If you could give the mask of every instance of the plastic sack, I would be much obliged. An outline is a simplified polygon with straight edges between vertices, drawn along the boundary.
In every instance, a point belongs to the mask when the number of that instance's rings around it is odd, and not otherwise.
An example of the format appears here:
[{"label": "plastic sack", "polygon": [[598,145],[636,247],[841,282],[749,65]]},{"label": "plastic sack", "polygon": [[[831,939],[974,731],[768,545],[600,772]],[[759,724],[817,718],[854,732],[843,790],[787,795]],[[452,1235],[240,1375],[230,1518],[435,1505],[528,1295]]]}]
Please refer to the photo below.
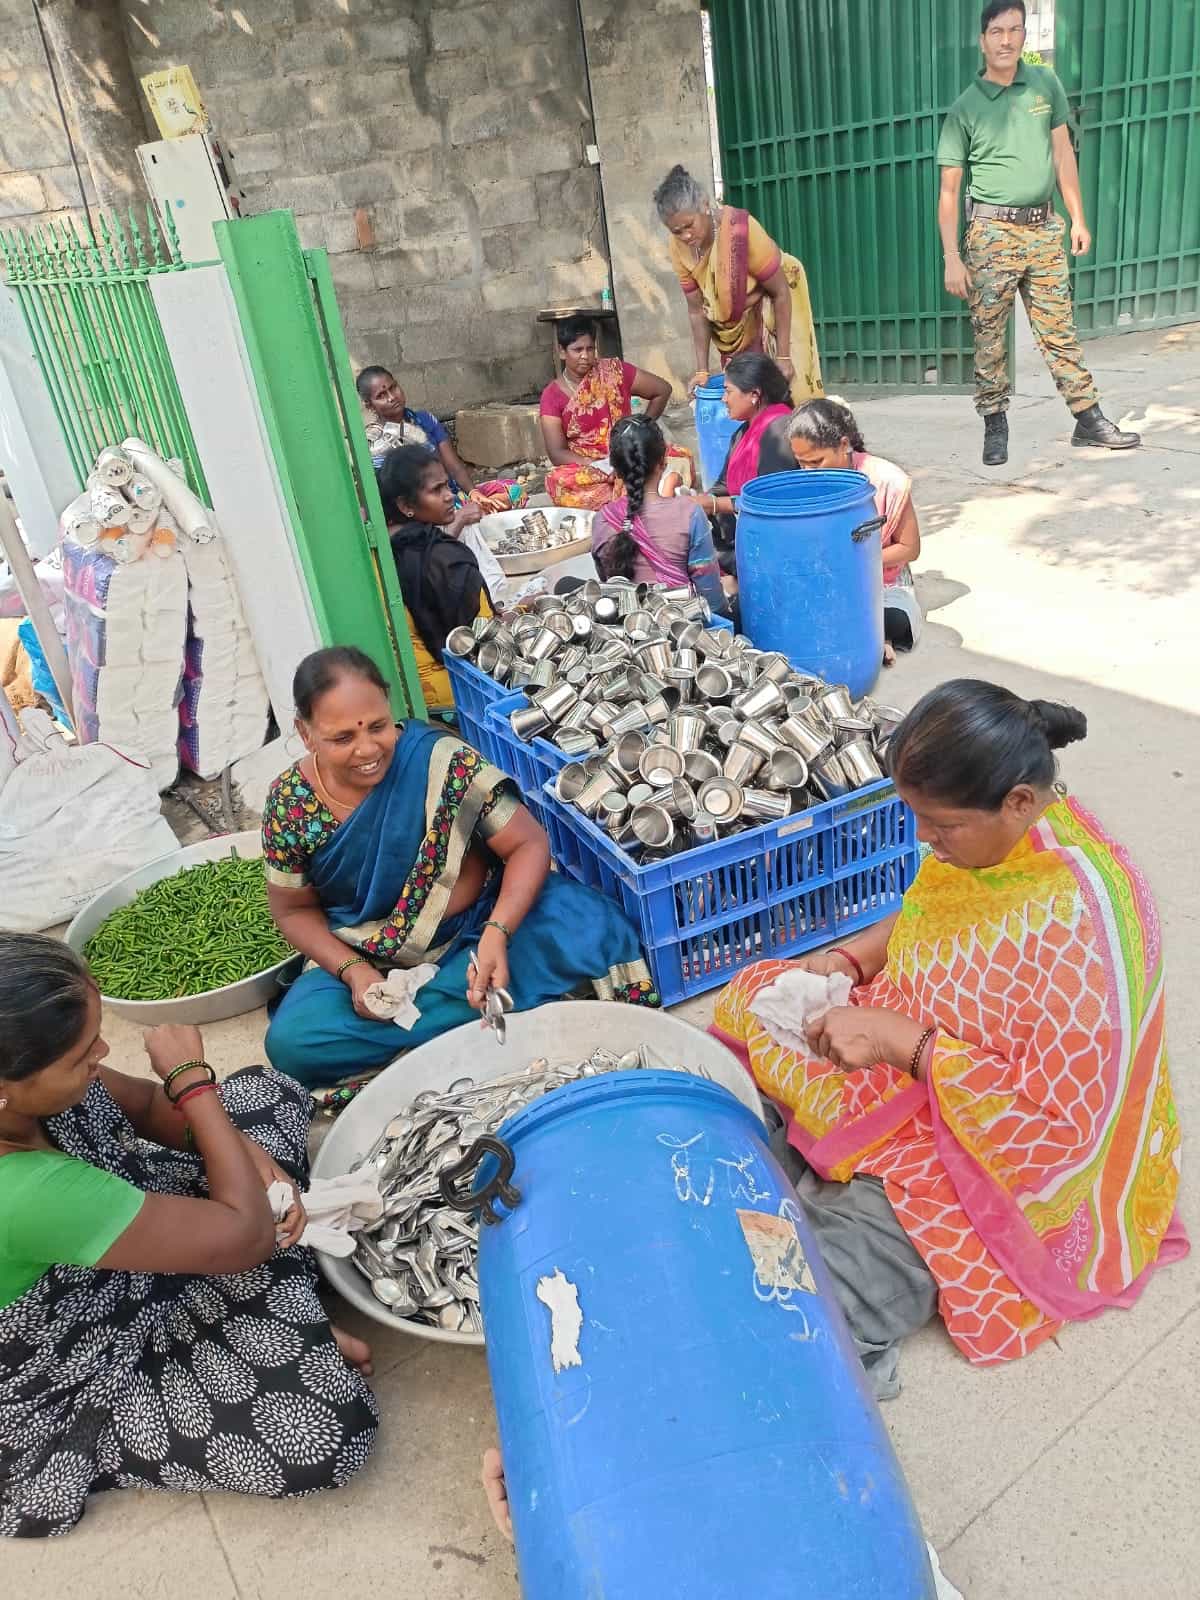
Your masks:
[{"label": "plastic sack", "polygon": [[101,890],[133,870],[178,848],[176,838],[161,814],[157,790],[150,771],[106,745],[69,746],[44,711],[27,711],[22,718],[22,733],[15,752],[17,763],[7,774],[0,797],[0,902],[6,929],[35,933],[71,918]]}]

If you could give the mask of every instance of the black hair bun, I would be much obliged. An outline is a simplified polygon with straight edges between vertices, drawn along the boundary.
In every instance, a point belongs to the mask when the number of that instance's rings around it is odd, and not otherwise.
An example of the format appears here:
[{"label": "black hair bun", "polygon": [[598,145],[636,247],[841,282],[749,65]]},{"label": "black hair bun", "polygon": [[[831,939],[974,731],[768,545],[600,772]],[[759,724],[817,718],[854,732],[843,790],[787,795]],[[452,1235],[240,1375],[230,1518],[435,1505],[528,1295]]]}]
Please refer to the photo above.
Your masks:
[{"label": "black hair bun", "polygon": [[1039,699],[1028,701],[1030,712],[1043,729],[1051,749],[1059,749],[1069,744],[1085,739],[1088,731],[1088,723],[1085,714],[1072,706]]}]

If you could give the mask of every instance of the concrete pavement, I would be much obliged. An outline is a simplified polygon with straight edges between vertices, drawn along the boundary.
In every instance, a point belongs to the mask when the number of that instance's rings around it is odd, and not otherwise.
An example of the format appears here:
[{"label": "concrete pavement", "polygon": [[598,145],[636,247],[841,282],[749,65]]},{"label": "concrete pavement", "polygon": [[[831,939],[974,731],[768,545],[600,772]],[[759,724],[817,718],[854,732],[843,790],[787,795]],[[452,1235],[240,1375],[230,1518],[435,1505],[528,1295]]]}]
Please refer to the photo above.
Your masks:
[{"label": "concrete pavement", "polygon": [[[1063,777],[1140,859],[1159,900],[1171,973],[1169,1020],[1177,1098],[1185,1132],[1184,1216],[1197,1225],[1191,1134],[1200,1126],[1200,1002],[1189,972],[1197,954],[1200,683],[1196,620],[1200,591],[1193,551],[1200,514],[1200,327],[1095,342],[1087,347],[1111,417],[1145,431],[1145,448],[1118,457],[1069,447],[1070,421],[1036,360],[1023,360],[1012,415],[1012,462],[1003,470],[979,465],[980,427],[967,400],[933,394],[857,405],[868,446],[911,469],[925,542],[918,583],[930,617],[920,648],[883,676],[876,693],[904,707],[947,677],[979,676],[1080,706],[1090,718],[1089,740],[1063,753]],[[1023,1363],[988,1372],[970,1368],[937,1325],[911,1340],[902,1357],[903,1394],[883,1410],[930,1537],[967,1600],[1117,1600],[1139,1593],[1184,1600],[1197,1594],[1200,1440],[1200,1267],[1195,1256],[1155,1277],[1138,1308],[1074,1327]],[[494,1433],[483,1357],[373,1330],[384,1427],[374,1462],[343,1492],[300,1503],[125,1493],[99,1497],[76,1533],[51,1545],[10,1545],[4,1559],[14,1591],[31,1582],[65,1600],[136,1600],[169,1593],[173,1600],[310,1600],[385,1586],[427,1600],[516,1600],[512,1557],[493,1532],[477,1483],[479,1455]],[[225,1068],[260,1058],[263,1017],[255,1014],[208,1030],[210,1060]],[[135,1030],[112,1018],[113,1062],[136,1059]],[[704,1024],[712,998],[691,1002],[684,1013]]]}]

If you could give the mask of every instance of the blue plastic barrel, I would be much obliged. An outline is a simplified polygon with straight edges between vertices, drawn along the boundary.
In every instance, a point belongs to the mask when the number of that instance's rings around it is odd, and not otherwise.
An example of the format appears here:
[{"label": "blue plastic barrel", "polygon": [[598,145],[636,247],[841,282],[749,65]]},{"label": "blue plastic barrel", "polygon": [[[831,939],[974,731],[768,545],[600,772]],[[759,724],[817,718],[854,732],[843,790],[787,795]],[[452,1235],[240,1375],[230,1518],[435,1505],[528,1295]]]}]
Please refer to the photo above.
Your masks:
[{"label": "blue plastic barrel", "polygon": [[736,536],[736,557],[743,632],[762,650],[783,652],[793,665],[849,687],[854,699],[869,691],[880,671],[884,643],[880,519],[877,515],[873,488],[864,474],[845,470],[795,471],[752,479],[740,495]]},{"label": "blue plastic barrel", "polygon": [[479,1272],[489,1362],[524,1600],[631,1600],[752,1596],[757,1600],[932,1600],[934,1589],[922,1533],[900,1468],[794,1192],[764,1142],[762,1124],[724,1088],[684,1073],[641,1071],[607,1074],[554,1091],[505,1123],[498,1134],[513,1150],[519,1203],[481,1230]]},{"label": "blue plastic barrel", "polygon": [[694,407],[700,459],[701,484],[705,490],[717,480],[729,449],[730,440],[740,425],[730,417],[724,402],[725,380],[723,373],[717,373],[695,391]]}]

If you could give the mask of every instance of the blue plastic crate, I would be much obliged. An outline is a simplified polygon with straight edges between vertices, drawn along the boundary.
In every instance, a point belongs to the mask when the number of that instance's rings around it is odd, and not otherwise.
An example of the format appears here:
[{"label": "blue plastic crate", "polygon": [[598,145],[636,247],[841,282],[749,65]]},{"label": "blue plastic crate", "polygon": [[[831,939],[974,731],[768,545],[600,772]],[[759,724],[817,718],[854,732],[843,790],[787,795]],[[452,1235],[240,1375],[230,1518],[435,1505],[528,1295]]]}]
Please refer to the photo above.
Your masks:
[{"label": "blue plastic crate", "polygon": [[490,706],[485,717],[485,734],[492,747],[487,753],[494,764],[514,779],[520,789],[524,802],[541,822],[545,823],[544,787],[572,758],[545,739],[537,737],[527,742],[521,740],[512,730],[509,719],[512,712],[529,705],[528,697],[521,691],[509,695]]},{"label": "blue plastic crate", "polygon": [[645,866],[637,865],[602,828],[558,800],[548,784],[542,796],[554,860],[560,869],[616,900],[637,927],[663,1003],[669,1005],[728,981],[740,968],[763,958],[790,955],[827,944],[894,911],[916,872],[918,861],[915,819],[886,779],[846,797]]},{"label": "blue plastic crate", "polygon": [[509,691],[469,661],[455,656],[448,651],[444,655],[443,664],[448,674],[459,722],[464,716],[477,725],[482,724],[487,707],[506,695]]}]

